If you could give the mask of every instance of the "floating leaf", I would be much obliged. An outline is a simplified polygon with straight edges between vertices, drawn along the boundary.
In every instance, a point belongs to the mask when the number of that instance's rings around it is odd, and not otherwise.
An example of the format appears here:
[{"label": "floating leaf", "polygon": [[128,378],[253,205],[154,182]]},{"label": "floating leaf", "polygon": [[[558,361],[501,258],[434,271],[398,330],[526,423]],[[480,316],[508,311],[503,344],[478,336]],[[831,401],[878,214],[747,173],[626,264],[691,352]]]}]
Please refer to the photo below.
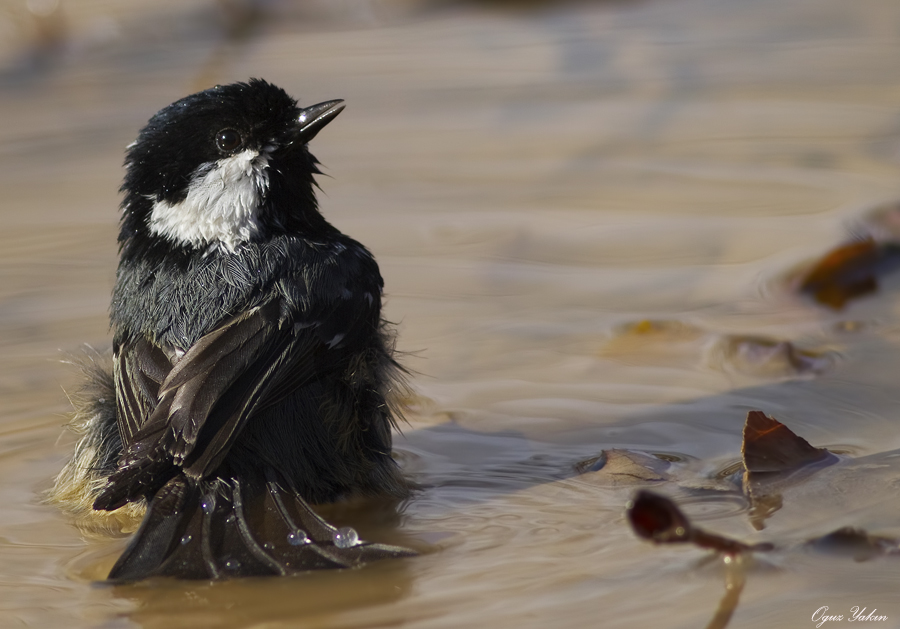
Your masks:
[{"label": "floating leaf", "polygon": [[749,411],[743,431],[742,455],[746,474],[750,475],[775,472],[782,473],[793,471],[808,464],[821,462],[835,457],[826,450],[812,446],[805,440],[794,433],[783,424],[775,419],[767,416],[762,411]]},{"label": "floating leaf", "polygon": [[750,500],[750,522],[758,530],[764,528],[766,519],[782,507],[781,484],[789,476],[804,469],[810,471],[837,461],[837,457],[824,449],[816,448],[794,433],[783,424],[759,411],[749,411],[743,433],[742,456],[744,467],[744,490]]}]

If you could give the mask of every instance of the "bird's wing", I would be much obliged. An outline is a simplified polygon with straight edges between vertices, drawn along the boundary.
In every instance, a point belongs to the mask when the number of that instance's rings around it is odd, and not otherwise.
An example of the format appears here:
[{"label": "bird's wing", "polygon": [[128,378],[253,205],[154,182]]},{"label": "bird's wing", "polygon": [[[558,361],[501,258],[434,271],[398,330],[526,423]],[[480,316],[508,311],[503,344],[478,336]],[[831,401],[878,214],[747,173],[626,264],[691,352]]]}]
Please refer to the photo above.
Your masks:
[{"label": "bird's wing", "polygon": [[[201,338],[180,357],[158,385],[157,402],[149,416],[141,413],[147,405],[131,401],[143,387],[151,390],[159,376],[160,356],[165,357],[165,352],[157,353],[149,342],[138,342],[131,349],[137,356],[122,360],[124,367],[119,369],[124,387],[119,393],[121,399],[123,435],[130,435],[117,469],[93,505],[98,509],[112,510],[130,501],[151,495],[180,471],[198,479],[211,474],[221,463],[248,418],[256,408],[268,405],[336,366],[342,352],[329,351],[334,347],[332,332],[335,317],[324,317],[327,325],[311,322],[290,322],[283,317],[280,301],[275,300],[235,316]],[[362,318],[358,311],[349,320]],[[137,418],[142,416],[147,419],[139,423]]]},{"label": "bird's wing", "polygon": [[142,337],[125,347],[117,346],[114,351],[113,372],[116,394],[117,422],[123,446],[127,448],[134,441],[134,436],[140,429],[145,419],[157,404],[159,388],[172,368],[172,363],[163,350]]}]

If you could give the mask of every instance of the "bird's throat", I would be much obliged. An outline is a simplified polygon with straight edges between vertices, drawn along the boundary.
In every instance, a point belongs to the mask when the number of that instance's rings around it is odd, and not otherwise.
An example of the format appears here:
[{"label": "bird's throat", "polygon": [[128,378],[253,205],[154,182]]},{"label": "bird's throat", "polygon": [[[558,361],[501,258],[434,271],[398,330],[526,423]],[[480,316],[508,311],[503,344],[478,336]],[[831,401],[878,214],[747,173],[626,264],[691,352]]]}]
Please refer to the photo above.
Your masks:
[{"label": "bird's throat", "polygon": [[268,165],[269,157],[267,151],[246,150],[235,155],[202,165],[193,173],[185,198],[175,204],[164,200],[155,200],[149,217],[150,232],[179,244],[200,248],[220,247],[232,253],[240,245],[253,239],[260,231],[259,212],[269,186]]}]

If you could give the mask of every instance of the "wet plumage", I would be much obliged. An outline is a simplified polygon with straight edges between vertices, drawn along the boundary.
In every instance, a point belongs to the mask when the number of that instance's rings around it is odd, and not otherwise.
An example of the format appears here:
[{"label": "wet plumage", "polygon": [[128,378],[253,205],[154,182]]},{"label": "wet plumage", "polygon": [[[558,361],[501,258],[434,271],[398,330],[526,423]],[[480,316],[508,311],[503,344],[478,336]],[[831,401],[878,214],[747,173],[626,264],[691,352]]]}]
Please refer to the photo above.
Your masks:
[{"label": "wet plumage", "polygon": [[[174,103],[154,116],[127,152],[120,238],[121,257],[111,307],[113,338],[112,374],[95,367],[95,392],[87,399],[81,453],[60,477],[56,492],[62,497],[79,473],[96,510],[111,511],[142,500],[149,504],[140,530],[109,576],[118,579],[156,575],[209,578],[233,575],[284,574],[316,568],[349,566],[373,558],[406,554],[404,549],[364,543],[345,548],[333,545],[332,530],[309,509],[305,501],[324,502],[357,494],[403,497],[409,490],[390,454],[393,413],[388,401],[399,380],[391,333],[381,317],[382,280],[373,256],[359,243],[336,230],[319,213],[313,188],[317,167],[305,144],[344,108],[337,100],[302,109],[282,90],[261,80],[205,90]],[[84,470],[85,459],[93,459],[93,469]]]}]

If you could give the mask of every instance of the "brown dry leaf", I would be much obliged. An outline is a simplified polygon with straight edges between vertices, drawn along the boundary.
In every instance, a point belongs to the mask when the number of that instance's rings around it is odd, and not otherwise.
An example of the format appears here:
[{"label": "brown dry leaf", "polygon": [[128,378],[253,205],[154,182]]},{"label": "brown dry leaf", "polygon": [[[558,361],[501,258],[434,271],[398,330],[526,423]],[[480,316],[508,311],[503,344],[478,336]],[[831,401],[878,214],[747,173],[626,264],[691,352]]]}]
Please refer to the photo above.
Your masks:
[{"label": "brown dry leaf", "polygon": [[820,303],[837,310],[843,308],[847,301],[878,290],[878,277],[895,268],[900,254],[896,246],[889,244],[880,244],[872,238],[862,240],[843,245],[835,249],[822,258],[803,279],[800,286],[800,291],[811,295]]},{"label": "brown dry leaf", "polygon": [[743,433],[742,455],[745,468],[745,474],[749,475],[774,472],[787,473],[809,464],[819,462],[833,456],[826,449],[816,448],[794,433],[783,424],[759,411],[749,411]]},{"label": "brown dry leaf", "polygon": [[783,424],[759,411],[749,411],[743,433],[742,456],[744,467],[743,484],[751,504],[749,513],[751,524],[758,530],[764,528],[766,519],[783,506],[779,483],[794,472],[831,464],[838,459],[827,450],[815,447],[794,433]]}]

